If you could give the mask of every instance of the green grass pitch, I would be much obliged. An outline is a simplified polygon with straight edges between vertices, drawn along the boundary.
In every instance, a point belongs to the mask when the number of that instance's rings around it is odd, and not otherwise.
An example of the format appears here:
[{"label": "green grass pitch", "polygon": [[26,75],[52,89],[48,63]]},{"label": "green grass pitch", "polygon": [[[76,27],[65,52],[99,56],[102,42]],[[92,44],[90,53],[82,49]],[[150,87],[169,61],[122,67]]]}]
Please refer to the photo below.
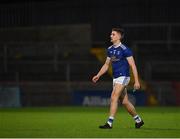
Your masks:
[{"label": "green grass pitch", "polygon": [[79,138],[122,138],[120,137],[127,138],[141,138],[141,137],[145,138],[154,137],[163,138],[180,137],[180,107],[138,107],[136,108],[140,116],[143,117],[145,124],[141,129],[134,129],[134,121],[131,116],[127,113],[123,107],[119,107],[117,115],[115,119],[113,129],[105,129],[105,130],[97,128],[100,124],[104,124],[108,116],[109,107],[42,107],[38,108],[34,107],[35,108],[0,108],[0,138],[49,138],[72,138],[70,137]]}]

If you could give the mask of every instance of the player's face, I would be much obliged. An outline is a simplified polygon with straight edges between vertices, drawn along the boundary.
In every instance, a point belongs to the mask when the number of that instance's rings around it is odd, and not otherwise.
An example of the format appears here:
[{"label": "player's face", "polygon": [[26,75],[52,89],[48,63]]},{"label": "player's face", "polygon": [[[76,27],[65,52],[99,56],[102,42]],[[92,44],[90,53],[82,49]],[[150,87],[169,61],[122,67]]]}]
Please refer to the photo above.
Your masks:
[{"label": "player's face", "polygon": [[119,33],[115,31],[112,31],[110,36],[111,40],[112,43],[116,43],[116,42],[120,41],[120,37],[121,37]]}]

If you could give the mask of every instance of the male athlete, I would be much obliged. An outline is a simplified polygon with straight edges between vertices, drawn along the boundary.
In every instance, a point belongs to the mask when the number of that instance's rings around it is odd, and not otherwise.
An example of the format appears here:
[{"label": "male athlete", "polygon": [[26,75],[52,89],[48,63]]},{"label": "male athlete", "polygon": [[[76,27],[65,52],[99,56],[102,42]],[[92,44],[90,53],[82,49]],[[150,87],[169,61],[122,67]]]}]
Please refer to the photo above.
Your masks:
[{"label": "male athlete", "polygon": [[113,28],[110,37],[113,44],[113,45],[108,48],[107,51],[107,57],[105,63],[100,70],[97,75],[95,75],[92,79],[92,80],[95,84],[103,74],[108,70],[111,61],[112,65],[113,73],[113,88],[111,96],[110,108],[110,112],[109,117],[107,121],[104,125],[99,126],[99,128],[104,129],[112,129],[113,125],[113,121],[118,107],[118,101],[120,98],[120,100],[130,115],[134,118],[135,122],[135,128],[140,128],[144,123],[143,121],[137,113],[134,107],[128,99],[127,91],[126,87],[128,84],[130,80],[129,65],[132,69],[132,70],[135,82],[134,85],[134,89],[136,90],[140,88],[140,84],[138,78],[138,74],[137,70],[132,53],[132,51],[127,47],[121,43],[121,41],[124,36],[124,30],[121,28]]}]

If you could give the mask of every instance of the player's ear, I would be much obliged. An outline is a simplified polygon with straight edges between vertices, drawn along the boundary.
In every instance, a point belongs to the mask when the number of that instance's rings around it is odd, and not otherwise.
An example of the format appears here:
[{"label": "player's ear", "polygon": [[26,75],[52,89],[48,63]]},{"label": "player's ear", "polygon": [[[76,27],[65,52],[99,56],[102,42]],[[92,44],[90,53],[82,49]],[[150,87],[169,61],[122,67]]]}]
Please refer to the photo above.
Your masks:
[{"label": "player's ear", "polygon": [[120,33],[119,36],[119,40],[123,39],[122,38]]},{"label": "player's ear", "polygon": [[121,39],[125,38],[124,37],[124,34],[121,34]]},{"label": "player's ear", "polygon": [[120,37],[121,35],[120,39],[121,41],[124,37],[124,33],[120,33]]}]

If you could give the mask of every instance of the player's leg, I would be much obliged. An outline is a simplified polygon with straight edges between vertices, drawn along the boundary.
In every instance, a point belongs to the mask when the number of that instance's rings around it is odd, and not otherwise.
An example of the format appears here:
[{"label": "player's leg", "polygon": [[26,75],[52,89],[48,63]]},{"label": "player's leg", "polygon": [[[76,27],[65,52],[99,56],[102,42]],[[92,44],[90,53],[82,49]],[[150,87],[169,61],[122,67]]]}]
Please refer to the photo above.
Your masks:
[{"label": "player's leg", "polygon": [[134,106],[132,104],[128,99],[127,91],[126,87],[123,91],[121,96],[120,99],[122,103],[130,115],[134,118],[135,122],[135,126],[136,128],[140,128],[144,123],[143,121],[137,113]]},{"label": "player's leg", "polygon": [[106,124],[99,127],[102,128],[106,128],[104,129],[111,128],[112,128],[113,121],[118,108],[118,101],[122,91],[123,91],[125,86],[117,83],[115,83],[113,89],[111,96],[110,107],[110,112],[109,116],[110,115]]},{"label": "player's leg", "polygon": [[125,86],[117,83],[116,82],[113,90],[113,91],[111,95],[111,99],[110,103],[111,101],[110,106],[110,116],[113,117],[114,117],[117,111],[118,105],[118,101],[121,94],[124,89]]},{"label": "player's leg", "polygon": [[120,101],[121,101],[123,105],[131,116],[133,116],[133,117],[137,115],[135,108],[129,100],[128,101],[127,89],[125,88],[122,93],[121,98],[120,96]]}]

